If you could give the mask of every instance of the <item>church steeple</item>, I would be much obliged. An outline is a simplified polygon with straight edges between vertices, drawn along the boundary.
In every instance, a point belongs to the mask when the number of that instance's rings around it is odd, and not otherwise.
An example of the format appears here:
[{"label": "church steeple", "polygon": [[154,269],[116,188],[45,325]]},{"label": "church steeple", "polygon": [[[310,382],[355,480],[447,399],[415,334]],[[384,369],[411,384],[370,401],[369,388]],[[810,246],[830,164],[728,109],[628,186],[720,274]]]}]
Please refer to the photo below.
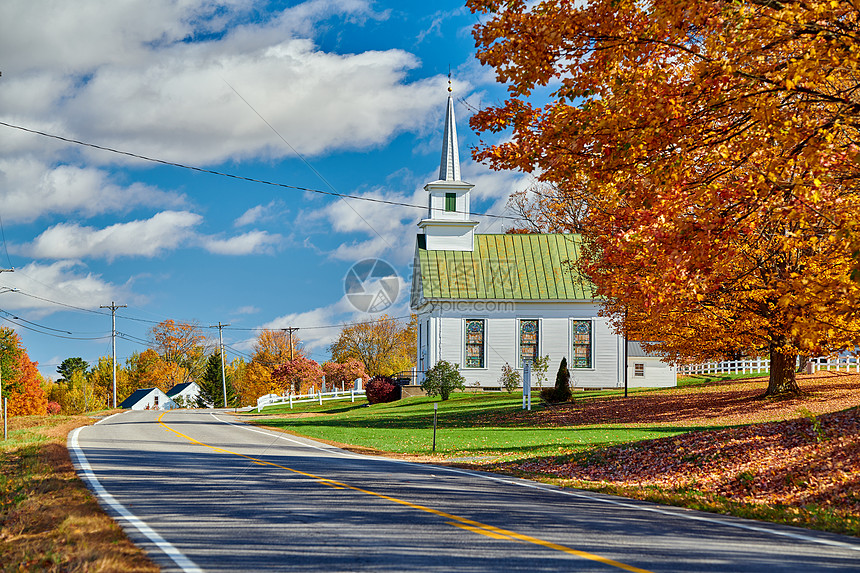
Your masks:
[{"label": "church steeple", "polygon": [[442,147],[442,154],[438,180],[425,184],[425,190],[429,193],[428,217],[419,222],[419,227],[424,231],[426,248],[432,250],[473,251],[474,229],[478,223],[470,220],[470,192],[474,185],[461,180],[457,135],[451,81],[449,75],[448,97]]},{"label": "church steeple", "polygon": [[448,96],[443,141],[442,154],[439,175],[439,180],[446,181],[460,181],[460,169],[457,136],[456,123],[454,113],[454,102],[452,94],[451,80],[449,75]]}]

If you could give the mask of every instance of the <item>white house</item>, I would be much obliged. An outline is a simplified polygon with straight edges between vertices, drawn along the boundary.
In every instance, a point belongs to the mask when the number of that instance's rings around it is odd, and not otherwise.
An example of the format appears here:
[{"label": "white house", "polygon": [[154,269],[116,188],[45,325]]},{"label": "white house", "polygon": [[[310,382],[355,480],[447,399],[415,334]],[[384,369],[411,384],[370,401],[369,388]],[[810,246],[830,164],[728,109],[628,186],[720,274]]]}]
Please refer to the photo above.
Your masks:
[{"label": "white house", "polygon": [[461,180],[453,102],[449,92],[439,179],[424,186],[429,196],[428,216],[420,221],[413,267],[411,307],[417,316],[417,371],[424,372],[441,360],[458,364],[468,386],[498,390],[501,370],[506,363],[521,369],[524,359],[550,355],[547,385],[552,385],[561,359],[566,356],[574,388],[615,388],[624,386],[624,339],[612,332],[606,320],[598,316],[599,304],[593,297],[593,285],[569,269],[567,263],[578,259],[582,238],[571,234],[475,234],[476,221],[470,220],[470,193],[473,185]]},{"label": "white house", "polygon": [[677,368],[663,361],[660,355],[646,351],[640,343],[630,341],[628,345],[628,387],[646,387],[650,388],[661,387],[673,387],[677,385]]},{"label": "white house", "polygon": [[119,406],[120,408],[136,410],[144,410],[148,409],[153,410],[172,409],[177,407],[164,392],[158,388],[148,388],[138,389],[122,402]]},{"label": "white house", "polygon": [[187,382],[185,383],[177,384],[167,391],[167,395],[169,399],[177,403],[186,406],[196,405],[196,402],[199,395],[200,389],[199,385],[195,382]]}]

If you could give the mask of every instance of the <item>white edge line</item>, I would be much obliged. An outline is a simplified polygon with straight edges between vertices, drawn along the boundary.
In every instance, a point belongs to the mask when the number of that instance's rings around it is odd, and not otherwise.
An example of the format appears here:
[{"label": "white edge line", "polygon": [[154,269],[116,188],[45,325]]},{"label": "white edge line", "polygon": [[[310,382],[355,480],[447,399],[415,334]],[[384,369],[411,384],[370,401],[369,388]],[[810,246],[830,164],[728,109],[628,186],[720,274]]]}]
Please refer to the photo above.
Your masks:
[{"label": "white edge line", "polygon": [[679,518],[716,524],[756,532],[786,537],[803,541],[843,548],[860,552],[860,545],[791,532],[738,522],[718,519],[703,515],[689,514],[662,508],[645,506],[617,500],[610,497],[600,497],[579,491],[573,491],[526,480],[516,480],[492,476],[461,469],[413,462],[377,456],[370,456],[352,453],[342,449],[324,448],[293,439],[284,434],[254,428],[245,423],[237,423],[217,418],[214,414],[210,414],[217,420],[223,423],[243,428],[249,431],[268,435],[308,447],[331,453],[345,452],[345,456],[416,466],[425,468],[429,465],[441,471],[465,475],[496,482],[565,495],[639,511],[649,512]]},{"label": "white edge line", "polygon": [[[78,435],[82,427],[74,430],[69,434],[68,441],[79,474],[87,483],[89,487],[96,495],[102,504],[110,508],[130,525],[136,529],[147,538],[169,557],[184,573],[204,573],[201,568],[162,537],[115,499],[101,484],[96,477],[78,442]],[[114,416],[98,421],[97,424],[105,421]]]}]

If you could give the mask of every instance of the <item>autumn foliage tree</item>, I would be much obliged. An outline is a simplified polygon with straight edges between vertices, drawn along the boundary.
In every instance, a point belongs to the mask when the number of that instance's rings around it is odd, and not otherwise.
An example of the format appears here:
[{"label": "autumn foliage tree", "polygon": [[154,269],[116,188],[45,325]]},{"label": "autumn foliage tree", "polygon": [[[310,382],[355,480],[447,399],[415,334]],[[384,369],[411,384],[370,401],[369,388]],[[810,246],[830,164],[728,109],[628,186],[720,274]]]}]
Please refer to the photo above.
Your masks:
[{"label": "autumn foliage tree", "polygon": [[125,392],[118,391],[118,399],[123,400],[137,389],[156,387],[166,392],[173,385],[169,385],[171,380],[184,377],[185,373],[181,368],[174,364],[166,362],[154,349],[150,348],[142,352],[135,352],[125,361],[125,369],[127,373],[128,387]]},{"label": "autumn foliage tree", "polygon": [[[475,156],[494,167],[540,173],[538,178],[565,191],[579,214],[587,245],[580,264],[606,302],[604,312],[633,338],[662,341],[655,348],[675,359],[709,359],[744,354],[770,354],[772,365],[767,395],[798,392],[794,368],[797,354],[824,354],[850,347],[860,338],[860,322],[850,302],[860,300],[860,289],[851,276],[860,242],[850,224],[860,216],[860,196],[857,192],[860,60],[857,7],[852,3],[811,0],[806,2],[747,0],[593,0],[585,4],[571,0],[468,0],[472,11],[488,15],[474,30],[481,62],[492,66],[510,94],[508,100],[474,115],[471,123],[478,131],[507,134],[504,143],[479,146]],[[535,90],[551,85],[549,102],[542,107],[534,102]]]},{"label": "autumn foliage tree", "polygon": [[325,375],[325,379],[328,384],[338,388],[342,387],[351,388],[355,380],[360,378],[366,382],[367,376],[364,364],[358,360],[352,358],[343,363],[328,361],[323,363],[322,368]]},{"label": "autumn foliage tree", "polygon": [[248,364],[241,379],[236,381],[237,389],[243,404],[255,404],[257,398],[268,393],[277,392],[280,382],[275,380],[272,375],[276,368],[290,361],[291,357],[305,356],[300,347],[301,342],[294,334],[291,338],[285,331],[265,329],[259,333],[254,345],[252,359]]},{"label": "autumn foliage tree", "polygon": [[45,415],[48,401],[42,386],[42,379],[37,369],[37,364],[29,359],[27,352],[23,347],[19,336],[14,330],[0,326],[0,373],[2,384],[2,394],[8,401],[8,416],[40,414]]},{"label": "autumn foliage tree", "polygon": [[416,318],[414,314],[408,323],[383,315],[378,318],[345,326],[337,339],[329,348],[334,361],[344,363],[352,359],[362,362],[368,376],[390,375],[412,367],[416,356]]},{"label": "autumn foliage tree", "polygon": [[165,364],[160,366],[161,370],[160,375],[162,379],[155,384],[159,386],[163,385],[169,388],[176,384],[199,380],[203,375],[206,365],[205,345],[206,339],[198,324],[191,322],[179,322],[169,319],[159,323],[149,331],[149,335],[155,350]]},{"label": "autumn foliage tree", "polygon": [[296,356],[293,361],[288,361],[274,369],[271,376],[277,385],[276,390],[280,392],[292,392],[300,394],[308,393],[312,386],[320,390],[323,379],[323,370],[317,362],[304,356]]}]

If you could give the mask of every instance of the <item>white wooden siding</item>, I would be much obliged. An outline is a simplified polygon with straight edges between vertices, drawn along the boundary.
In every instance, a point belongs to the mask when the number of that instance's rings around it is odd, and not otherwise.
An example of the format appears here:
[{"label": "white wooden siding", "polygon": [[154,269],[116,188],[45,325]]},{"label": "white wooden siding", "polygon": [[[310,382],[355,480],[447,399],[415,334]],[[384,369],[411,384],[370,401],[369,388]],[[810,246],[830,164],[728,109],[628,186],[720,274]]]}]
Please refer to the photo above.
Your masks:
[{"label": "white wooden siding", "polygon": [[[593,347],[593,369],[570,369],[573,385],[580,388],[606,388],[623,386],[623,345],[620,337],[612,333],[606,320],[597,316],[598,305],[589,301],[526,302],[522,301],[454,301],[435,305],[429,304],[418,310],[419,322],[426,321],[427,326],[422,341],[426,358],[425,368],[433,367],[440,359],[461,365],[461,371],[469,387],[498,388],[502,366],[507,363],[514,367],[518,364],[519,343],[519,319],[535,318],[540,319],[539,356],[550,356],[546,385],[552,385],[562,357],[571,360],[571,320],[591,320],[593,325],[592,343]],[[485,319],[485,369],[465,368],[464,319]]]},{"label": "white wooden siding", "polygon": [[[628,363],[628,387],[673,387],[677,385],[677,376],[675,368],[655,357],[630,357]],[[644,376],[635,376],[635,364],[644,364]]]}]

